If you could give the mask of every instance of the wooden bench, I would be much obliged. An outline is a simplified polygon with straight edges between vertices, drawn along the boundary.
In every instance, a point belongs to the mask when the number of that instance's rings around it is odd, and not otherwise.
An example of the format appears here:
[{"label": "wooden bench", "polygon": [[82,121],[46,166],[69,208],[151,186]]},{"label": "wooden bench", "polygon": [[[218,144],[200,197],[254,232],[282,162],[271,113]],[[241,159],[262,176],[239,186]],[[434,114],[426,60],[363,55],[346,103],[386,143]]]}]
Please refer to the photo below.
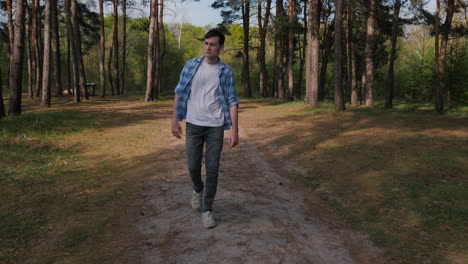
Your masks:
[{"label": "wooden bench", "polygon": [[88,90],[89,95],[91,96],[95,96],[96,83],[86,83],[86,86]]},{"label": "wooden bench", "polygon": [[[96,83],[86,83],[86,87],[88,91],[89,96],[95,96]],[[78,85],[80,86],[81,84],[79,83]]]}]

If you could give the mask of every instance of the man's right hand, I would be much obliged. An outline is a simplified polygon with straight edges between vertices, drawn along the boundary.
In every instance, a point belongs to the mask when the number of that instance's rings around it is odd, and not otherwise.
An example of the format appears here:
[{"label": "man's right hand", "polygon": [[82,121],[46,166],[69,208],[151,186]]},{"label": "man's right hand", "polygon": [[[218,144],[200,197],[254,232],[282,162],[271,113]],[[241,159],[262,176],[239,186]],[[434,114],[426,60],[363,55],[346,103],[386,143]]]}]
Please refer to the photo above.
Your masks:
[{"label": "man's right hand", "polygon": [[178,121],[174,120],[172,120],[171,124],[171,128],[173,136],[174,136],[180,139],[182,134],[182,129]]}]

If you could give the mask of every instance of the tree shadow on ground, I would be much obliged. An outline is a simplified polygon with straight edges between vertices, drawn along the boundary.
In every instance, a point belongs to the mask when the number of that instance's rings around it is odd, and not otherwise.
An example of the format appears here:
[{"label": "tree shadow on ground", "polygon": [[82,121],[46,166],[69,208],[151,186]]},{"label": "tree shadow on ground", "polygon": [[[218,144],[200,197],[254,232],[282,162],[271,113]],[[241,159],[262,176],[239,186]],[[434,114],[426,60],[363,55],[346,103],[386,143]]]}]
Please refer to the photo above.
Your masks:
[{"label": "tree shadow on ground", "polygon": [[[461,251],[459,244],[462,240],[463,222],[466,217],[466,209],[461,204],[466,204],[467,180],[464,175],[468,168],[468,118],[435,115],[425,110],[411,111],[388,111],[376,109],[353,109],[340,114],[329,110],[316,110],[303,107],[293,111],[278,114],[278,106],[264,111],[258,110],[254,116],[257,117],[257,127],[246,128],[262,150],[276,155],[284,162],[284,166],[292,166],[299,165],[304,171],[299,170],[296,176],[311,188],[315,188],[340,209],[351,219],[370,234],[373,240],[386,247],[395,255],[409,252],[404,257],[412,261],[421,262],[428,258],[445,259],[443,251],[432,251],[427,248],[441,247],[453,254]],[[420,244],[415,245],[410,242],[421,238],[421,233],[425,237]]]}]

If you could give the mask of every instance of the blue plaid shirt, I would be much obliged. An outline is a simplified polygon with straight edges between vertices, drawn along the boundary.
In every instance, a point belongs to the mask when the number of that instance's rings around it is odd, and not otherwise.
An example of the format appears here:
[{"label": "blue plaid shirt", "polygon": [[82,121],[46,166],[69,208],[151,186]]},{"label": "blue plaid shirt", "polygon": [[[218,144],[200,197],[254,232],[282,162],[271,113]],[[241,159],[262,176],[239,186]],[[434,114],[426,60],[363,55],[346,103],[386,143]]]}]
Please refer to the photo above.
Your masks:
[{"label": "blue plaid shirt", "polygon": [[[234,105],[238,105],[239,101],[236,95],[234,76],[232,69],[227,65],[221,61],[219,61],[220,66],[220,70],[218,74],[219,80],[219,100],[224,117],[224,129],[227,130],[231,128],[231,121],[229,109]],[[176,116],[178,121],[182,121],[186,118],[187,110],[187,103],[190,95],[192,80],[201,63],[205,56],[200,57],[189,61],[185,65],[180,76],[179,82],[175,89],[175,93],[179,95],[179,97],[176,108]]]}]

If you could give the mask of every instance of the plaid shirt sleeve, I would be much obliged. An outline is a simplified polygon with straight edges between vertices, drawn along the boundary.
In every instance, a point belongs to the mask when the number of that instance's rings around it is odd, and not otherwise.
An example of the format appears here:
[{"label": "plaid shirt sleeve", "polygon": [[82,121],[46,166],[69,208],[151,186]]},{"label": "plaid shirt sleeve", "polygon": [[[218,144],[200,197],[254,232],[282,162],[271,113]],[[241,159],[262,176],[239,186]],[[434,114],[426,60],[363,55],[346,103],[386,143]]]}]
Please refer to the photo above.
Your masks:
[{"label": "plaid shirt sleeve", "polygon": [[179,97],[177,104],[176,111],[176,117],[178,121],[182,121],[185,118],[187,109],[187,101],[189,96],[190,90],[189,88],[188,90],[188,83],[190,82],[191,78],[191,71],[193,71],[193,65],[192,61],[188,61],[185,65],[181,72],[180,76],[179,81],[175,89],[175,92]]},{"label": "plaid shirt sleeve", "polygon": [[227,69],[225,84],[226,82],[226,97],[229,110],[233,105],[237,105],[239,104],[239,100],[236,95],[235,82],[234,75],[232,69],[228,67],[228,71]]}]

